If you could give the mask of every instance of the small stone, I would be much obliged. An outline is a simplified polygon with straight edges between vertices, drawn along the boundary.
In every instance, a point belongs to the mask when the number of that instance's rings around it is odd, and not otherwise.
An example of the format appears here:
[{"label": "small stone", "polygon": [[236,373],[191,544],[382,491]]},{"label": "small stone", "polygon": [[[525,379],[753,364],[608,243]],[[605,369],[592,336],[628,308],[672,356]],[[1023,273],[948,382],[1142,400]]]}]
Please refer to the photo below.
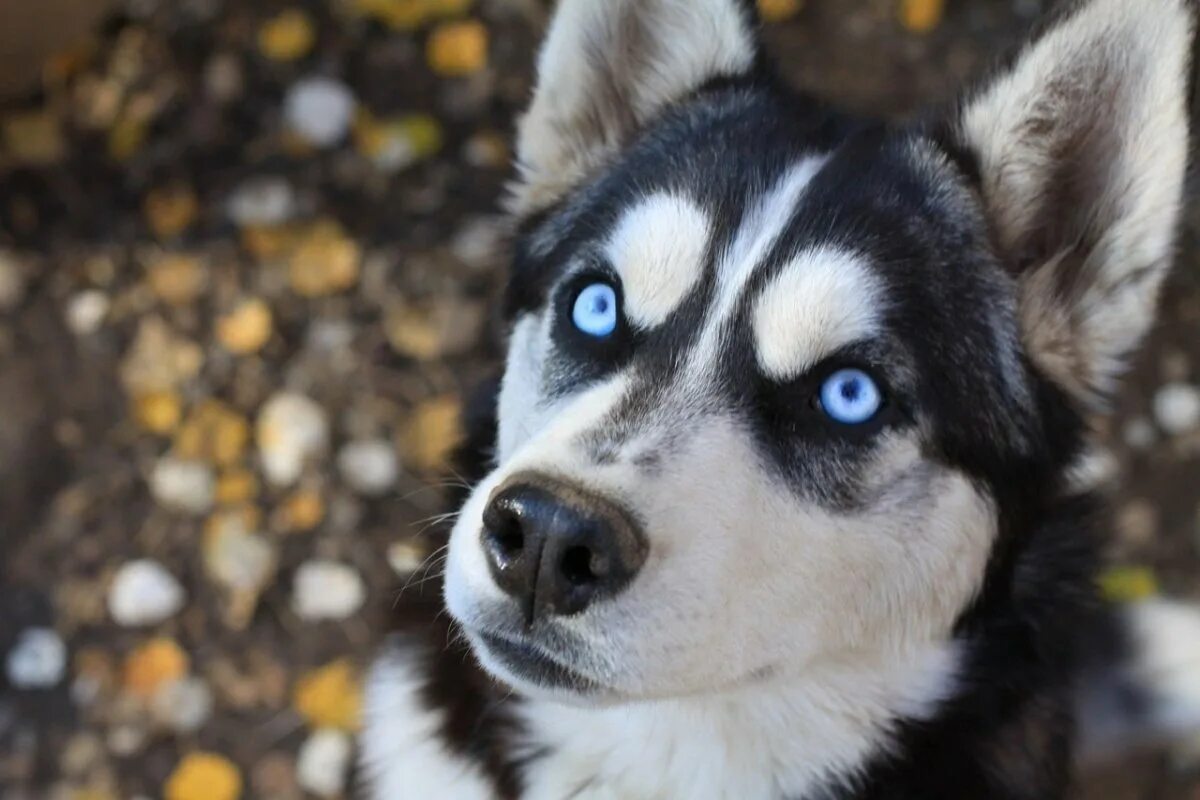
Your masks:
[{"label": "small stone", "polygon": [[316,41],[316,28],[310,16],[299,9],[288,9],[265,22],[258,32],[258,45],[261,53],[274,61],[289,62],[300,59],[311,51]]},{"label": "small stone", "polygon": [[259,299],[251,299],[242,302],[229,314],[218,319],[216,328],[217,338],[225,349],[236,355],[246,355],[254,353],[261,349],[272,336],[272,313],[266,303]]},{"label": "small stone", "polygon": [[71,331],[77,335],[89,335],[98,330],[109,312],[110,300],[104,292],[96,289],[90,289],[75,294],[68,302],[66,313],[66,322]]},{"label": "small stone", "polygon": [[256,428],[256,437],[264,472],[268,481],[276,486],[290,486],[298,480],[307,462],[325,451],[328,445],[329,431],[325,412],[317,403],[302,395],[291,393],[280,393],[271,397],[264,405],[258,417]]},{"label": "small stone", "polygon": [[1159,528],[1159,512],[1155,505],[1145,499],[1132,499],[1118,511],[1115,524],[1117,533],[1123,543],[1137,547],[1145,546],[1153,542]]},{"label": "small stone", "polygon": [[488,33],[483,24],[474,20],[442,23],[431,32],[426,48],[427,63],[434,72],[445,77],[462,77],[478,72],[487,65]]},{"label": "small stone", "polygon": [[133,724],[118,724],[110,729],[107,736],[107,745],[112,754],[123,759],[131,758],[138,755],[146,746],[148,735],[147,731],[139,725]]},{"label": "small stone", "polygon": [[163,621],[177,613],[182,607],[185,600],[185,593],[179,581],[159,563],[150,559],[139,559],[124,564],[117,572],[108,593],[108,610],[116,623],[126,627],[152,625]]},{"label": "small stone", "polygon": [[357,493],[369,496],[376,496],[384,493],[394,485],[399,471],[398,457],[392,444],[384,439],[353,441],[344,445],[337,457],[337,466],[347,485]]},{"label": "small stone", "polygon": [[274,575],[278,559],[275,547],[261,534],[250,532],[244,522],[235,522],[231,517],[218,517],[211,521],[205,532],[202,548],[203,563],[207,574],[227,591],[226,621],[237,630],[243,628],[252,618],[260,596]]},{"label": "small stone", "polygon": [[1180,436],[1188,433],[1200,426],[1200,388],[1182,383],[1173,383],[1162,387],[1153,398],[1153,406],[1154,414],[1160,428],[1169,435]]},{"label": "small stone", "polygon": [[486,320],[486,308],[483,302],[463,298],[451,297],[420,305],[398,301],[387,310],[384,321],[384,331],[390,345],[399,354],[422,361],[430,361],[463,354],[470,350],[477,342]]},{"label": "small stone", "polygon": [[296,778],[296,765],[294,760],[289,754],[282,752],[272,752],[261,758],[255,763],[251,776],[251,783],[255,797],[269,798],[269,800],[300,800],[301,793]]},{"label": "small stone", "polygon": [[323,729],[313,733],[301,746],[297,762],[297,781],[305,791],[322,798],[332,798],[341,796],[345,792],[352,751],[352,742],[350,736],[342,731]]},{"label": "small stone", "polygon": [[168,435],[176,429],[182,417],[182,401],[178,393],[172,390],[162,390],[149,392],[138,396],[134,401],[133,416],[138,425],[148,432],[160,435]]},{"label": "small stone", "polygon": [[360,574],[348,565],[330,561],[315,560],[306,562],[299,567],[295,575],[292,607],[297,616],[306,621],[335,620],[345,619],[361,609],[366,598],[366,586]]},{"label": "small stone", "polygon": [[451,243],[451,250],[455,257],[472,269],[482,271],[495,267],[505,252],[504,242],[505,227],[498,219],[490,217],[477,217],[462,226],[455,235]]},{"label": "small stone", "polygon": [[332,222],[323,222],[317,224],[303,237],[292,254],[289,264],[289,282],[293,290],[301,296],[312,298],[325,296],[347,290],[358,282],[362,250],[356,242],[345,235],[340,226]]},{"label": "small stone", "polygon": [[295,82],[289,90],[284,101],[284,117],[289,130],[306,142],[317,147],[331,147],[338,144],[346,137],[354,117],[355,99],[349,88],[339,81],[324,77],[312,77]]},{"label": "small stone", "polygon": [[26,281],[22,262],[11,251],[0,249],[0,312],[14,309],[20,302],[24,295]]},{"label": "small stone", "polygon": [[236,766],[225,757],[212,753],[196,752],[187,754],[168,778],[164,788],[164,800],[238,800],[242,795],[243,783],[241,775]]},{"label": "small stone", "polygon": [[231,53],[219,53],[211,58],[205,66],[204,75],[204,84],[207,94],[218,103],[227,104],[238,98],[244,91],[244,75],[242,65],[237,56]]},{"label": "small stone", "polygon": [[511,160],[511,154],[506,140],[496,132],[486,131],[474,135],[464,144],[463,157],[471,167],[483,169],[501,169],[506,167]]},{"label": "small stone", "polygon": [[171,186],[150,191],[143,202],[143,210],[150,228],[158,239],[169,239],[178,236],[191,227],[199,213],[199,201],[189,186]]},{"label": "small stone", "polygon": [[902,25],[912,32],[922,34],[930,32],[940,24],[944,12],[945,0],[902,0],[900,10],[900,20]]},{"label": "small stone", "polygon": [[195,343],[175,335],[160,318],[151,317],[143,320],[140,324],[136,335],[120,366],[120,377],[127,391],[134,396],[147,392],[172,389],[198,374],[203,363],[203,352]]},{"label": "small stone", "polygon": [[461,440],[462,434],[460,421],[461,405],[457,397],[446,395],[425,401],[414,410],[400,438],[401,450],[405,463],[419,472],[427,474],[442,473],[448,465],[450,456]]},{"label": "small stone", "polygon": [[29,628],[19,634],[7,657],[6,670],[8,681],[13,687],[22,690],[50,689],[60,683],[66,671],[67,661],[67,648],[60,636],[54,630],[47,628]]},{"label": "small stone", "polygon": [[392,543],[387,550],[387,556],[388,564],[399,577],[407,578],[414,574],[424,566],[428,556],[425,548],[410,539]]},{"label": "small stone", "polygon": [[261,176],[249,180],[238,186],[227,202],[227,213],[231,221],[239,227],[264,226],[278,226],[289,222],[296,214],[296,199],[291,185],[285,178],[273,176]]},{"label": "small stone", "polygon": [[205,462],[221,466],[229,466],[241,460],[250,437],[250,424],[246,418],[226,403],[212,399],[206,399],[196,406],[186,419],[175,437],[173,455],[182,459]]},{"label": "small stone", "polygon": [[1123,430],[1123,438],[1126,444],[1130,449],[1138,451],[1148,450],[1157,441],[1158,437],[1156,430],[1152,422],[1145,417],[1135,417],[1127,422]]},{"label": "small stone", "polygon": [[151,699],[163,685],[182,679],[188,673],[190,662],[188,656],[175,641],[165,638],[157,638],[143,644],[130,653],[125,662],[123,672],[123,687],[133,695],[145,699]]},{"label": "small stone", "polygon": [[193,303],[205,290],[207,283],[207,271],[204,265],[197,257],[181,254],[170,254],[160,258],[149,265],[147,276],[150,287],[157,297],[169,305],[181,307]]},{"label": "small stone", "polygon": [[187,677],[165,684],[155,693],[151,703],[151,709],[158,723],[176,733],[190,734],[200,730],[212,715],[214,701],[212,692],[204,681],[195,677]]},{"label": "small stone", "polygon": [[152,494],[161,505],[172,510],[193,514],[205,513],[212,506],[214,499],[215,481],[211,468],[202,463],[165,456],[156,463],[150,478],[150,489]]},{"label": "small stone", "polygon": [[66,145],[58,119],[51,112],[37,111],[8,117],[0,125],[0,132],[6,153],[19,163],[32,166],[43,166],[53,164],[62,160],[66,153]]},{"label": "small stone", "polygon": [[789,19],[799,13],[803,6],[803,0],[758,0],[757,4],[760,17],[767,22],[779,22]]},{"label": "small stone", "polygon": [[278,523],[279,527],[290,532],[302,532],[311,530],[321,523],[325,516],[325,504],[319,493],[315,489],[305,488],[295,492],[286,498],[279,510]]}]

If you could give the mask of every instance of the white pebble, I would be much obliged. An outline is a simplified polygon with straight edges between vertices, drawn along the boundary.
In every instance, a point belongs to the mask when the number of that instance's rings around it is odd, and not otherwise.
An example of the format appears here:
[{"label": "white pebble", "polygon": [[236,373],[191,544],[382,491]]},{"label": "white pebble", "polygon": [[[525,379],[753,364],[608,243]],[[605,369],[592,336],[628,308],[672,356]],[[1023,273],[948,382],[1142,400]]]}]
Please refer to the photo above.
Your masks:
[{"label": "white pebble", "polygon": [[308,459],[323,453],[328,444],[328,424],[325,413],[319,405],[305,396],[291,393],[280,393],[271,397],[262,408],[257,421],[257,439],[263,468],[268,481],[277,486],[289,486],[299,478]]},{"label": "white pebble", "polygon": [[470,268],[480,271],[494,267],[505,251],[504,242],[505,225],[495,217],[477,217],[464,224],[455,235],[451,243],[451,250],[456,257]]},{"label": "white pebble", "polygon": [[102,291],[93,289],[80,292],[73,296],[68,302],[66,310],[66,318],[67,324],[71,331],[77,335],[88,335],[98,330],[108,313],[110,306],[109,298]]},{"label": "white pebble", "polygon": [[1158,437],[1152,422],[1144,417],[1137,417],[1130,420],[1123,429],[1123,437],[1126,444],[1133,450],[1147,450],[1154,444]]},{"label": "white pebble", "polygon": [[363,606],[366,596],[366,586],[360,574],[349,566],[332,561],[314,560],[302,564],[297,571],[294,582],[293,609],[300,618],[307,621],[332,620],[343,620],[356,612]]},{"label": "white pebble", "polygon": [[428,560],[428,554],[425,549],[412,540],[397,541],[388,547],[386,555],[389,566],[401,577],[409,577],[425,566]]},{"label": "white pebble", "polygon": [[155,694],[152,701],[152,711],[159,722],[174,732],[185,734],[193,733],[201,728],[211,716],[214,702],[212,692],[202,679],[194,677],[188,677],[175,681],[171,681],[159,689]]},{"label": "white pebble", "polygon": [[352,744],[349,734],[333,729],[318,729],[302,745],[298,754],[296,774],[298,783],[302,789],[320,797],[333,797],[341,795],[345,791],[352,750]]},{"label": "white pebble", "polygon": [[351,442],[345,445],[338,454],[337,463],[339,471],[349,487],[360,494],[371,496],[383,494],[394,485],[399,471],[398,459],[394,448],[388,441],[381,439],[372,439]]},{"label": "white pebble", "polygon": [[337,144],[347,135],[355,108],[355,100],[351,92],[343,83],[329,78],[314,77],[300,80],[292,86],[285,99],[284,112],[288,127],[312,144],[322,147],[329,147]]},{"label": "white pebble", "polygon": [[54,630],[46,628],[29,628],[19,635],[7,658],[7,675],[9,683],[17,689],[46,689],[57,685],[65,674],[67,662],[67,649],[62,639]]},{"label": "white pebble", "polygon": [[229,217],[238,227],[279,225],[287,222],[295,215],[296,205],[294,193],[288,181],[280,177],[263,176],[250,179],[237,187],[228,200],[226,209]]},{"label": "white pebble", "polygon": [[110,614],[119,625],[130,627],[156,624],[176,614],[183,606],[185,595],[183,588],[170,572],[157,562],[149,559],[140,559],[124,564],[116,573],[108,594],[107,603]]},{"label": "white pebble", "polygon": [[1153,400],[1153,406],[1155,417],[1160,427],[1169,435],[1181,435],[1200,427],[1200,388],[1181,383],[1172,383],[1164,386],[1157,392]]},{"label": "white pebble", "polygon": [[203,463],[164,456],[155,466],[150,478],[151,493],[160,504],[172,510],[194,514],[202,514],[211,507],[214,499],[215,479],[212,470]]}]

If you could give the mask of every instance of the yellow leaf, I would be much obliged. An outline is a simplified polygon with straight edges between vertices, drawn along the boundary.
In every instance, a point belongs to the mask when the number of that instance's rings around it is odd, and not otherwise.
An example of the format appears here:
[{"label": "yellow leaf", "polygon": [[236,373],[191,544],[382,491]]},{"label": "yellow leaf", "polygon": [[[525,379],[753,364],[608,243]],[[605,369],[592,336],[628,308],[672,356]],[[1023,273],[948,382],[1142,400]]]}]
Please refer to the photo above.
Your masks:
[{"label": "yellow leaf", "polygon": [[1158,594],[1158,583],[1154,572],[1147,567],[1126,566],[1115,567],[1105,571],[1099,578],[1100,589],[1105,598],[1113,602],[1122,603],[1143,600]]},{"label": "yellow leaf", "polygon": [[760,16],[765,22],[779,22],[795,16],[803,6],[803,0],[756,0]]},{"label": "yellow leaf", "polygon": [[450,456],[461,440],[462,436],[460,421],[461,405],[458,397],[448,395],[425,401],[414,410],[400,438],[400,448],[403,454],[405,463],[422,472],[429,474],[440,473],[447,468]]},{"label": "yellow leaf", "polygon": [[182,402],[178,394],[171,390],[150,391],[137,397],[134,404],[134,417],[138,424],[144,429],[152,433],[163,435],[171,433],[178,425],[182,415]]},{"label": "yellow leaf", "polygon": [[225,757],[212,753],[196,752],[186,755],[167,780],[164,791],[164,800],[236,800],[242,796],[243,780],[237,767]]},{"label": "yellow leaf", "polygon": [[927,33],[933,30],[940,22],[944,11],[945,0],[901,0],[900,18],[901,22],[907,29],[916,33]]},{"label": "yellow leaf", "polygon": [[158,259],[149,266],[147,277],[151,289],[162,301],[175,306],[184,306],[194,301],[203,291],[207,282],[207,276],[204,264],[197,257],[181,254],[170,254]]},{"label": "yellow leaf", "polygon": [[150,698],[164,684],[180,679],[187,674],[189,667],[189,658],[179,645],[171,639],[157,638],[144,643],[129,654],[125,661],[123,675],[123,684],[126,690],[139,697]]},{"label": "yellow leaf", "polygon": [[316,40],[315,27],[310,17],[304,12],[298,9],[290,9],[280,13],[266,22],[259,31],[258,40],[259,49],[266,57],[278,61],[294,61],[306,55],[312,48]]},{"label": "yellow leaf", "polygon": [[341,659],[309,673],[297,682],[294,693],[294,706],[312,728],[329,727],[349,731],[357,730],[361,721],[361,687],[357,673],[349,661]]},{"label": "yellow leaf", "polygon": [[298,532],[308,531],[316,527],[325,516],[325,505],[319,493],[313,489],[301,489],[290,495],[283,503],[280,509],[280,523],[283,528],[289,531]]},{"label": "yellow leaf", "polygon": [[220,318],[216,327],[217,338],[225,349],[236,355],[246,355],[254,353],[261,349],[271,337],[273,324],[271,309],[261,299],[251,299],[242,302],[231,313]]},{"label": "yellow leaf", "polygon": [[438,74],[449,77],[459,77],[472,74],[482,69],[487,64],[488,34],[483,24],[474,20],[468,21],[445,23],[433,30],[427,43],[426,57],[431,69]]},{"label": "yellow leaf", "polygon": [[250,431],[248,420],[232,408],[219,400],[206,399],[191,412],[176,435],[174,442],[174,452],[176,456],[190,460],[201,460],[218,465],[227,466],[239,461],[248,443]]},{"label": "yellow leaf", "polygon": [[344,234],[340,226],[333,222],[322,222],[315,225],[304,237],[292,255],[289,267],[289,281],[293,290],[302,296],[312,298],[324,296],[343,291],[355,285],[358,279],[361,256],[359,245]]},{"label": "yellow leaf", "polygon": [[236,505],[249,502],[257,495],[259,488],[257,477],[249,470],[239,467],[233,467],[222,473],[217,482],[215,497],[217,504],[225,506]]}]

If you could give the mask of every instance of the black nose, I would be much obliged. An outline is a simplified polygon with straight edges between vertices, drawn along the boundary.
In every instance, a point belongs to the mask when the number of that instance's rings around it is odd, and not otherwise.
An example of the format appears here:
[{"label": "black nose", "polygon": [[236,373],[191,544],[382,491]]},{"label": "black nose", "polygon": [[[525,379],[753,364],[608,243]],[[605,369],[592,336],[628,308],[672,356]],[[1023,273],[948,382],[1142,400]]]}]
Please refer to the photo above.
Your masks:
[{"label": "black nose", "polygon": [[522,604],[529,626],[538,618],[579,613],[597,598],[613,595],[630,582],[644,563],[648,547],[645,539],[635,522],[621,509],[609,501],[550,478],[533,474],[517,474],[493,494],[483,514],[482,542],[493,578],[502,590]]}]

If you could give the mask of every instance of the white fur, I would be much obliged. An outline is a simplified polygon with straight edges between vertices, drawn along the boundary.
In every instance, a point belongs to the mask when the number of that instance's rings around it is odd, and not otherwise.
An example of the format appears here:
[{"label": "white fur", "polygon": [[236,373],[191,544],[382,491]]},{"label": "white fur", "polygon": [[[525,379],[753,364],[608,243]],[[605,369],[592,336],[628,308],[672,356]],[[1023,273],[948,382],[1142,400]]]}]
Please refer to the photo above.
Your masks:
[{"label": "white fur", "polygon": [[820,248],[800,254],[784,267],[757,299],[753,322],[758,364],[766,375],[781,380],[796,377],[839,348],[867,338],[878,332],[882,297],[873,275],[855,254],[830,248]]},{"label": "white fur", "polygon": [[623,213],[605,249],[609,259],[621,278],[624,295],[624,312],[632,324],[646,329],[663,323],[701,279],[704,268],[704,258],[712,232],[709,217],[690,199],[674,194],[656,193],[635,204]]},{"label": "white fur", "polygon": [[[1022,290],[1022,321],[1029,353],[1065,387],[1086,400],[1109,393],[1126,354],[1136,345],[1153,319],[1158,289],[1169,265],[1182,197],[1182,187],[1187,161],[1188,122],[1185,101],[1193,15],[1188,0],[1092,0],[1028,48],[1014,68],[968,105],[961,121],[964,138],[978,153],[985,195],[1003,248],[1020,256],[1025,236],[1049,214],[1084,219],[1099,230],[1089,245],[1082,278],[1065,294],[1056,283],[1075,241],[1057,243],[1063,250],[1032,266]],[[1057,179],[1097,187],[1081,208],[1046,208],[1041,199]],[[1059,159],[1079,156],[1086,162],[1063,164]],[[1089,152],[1078,152],[1080,141],[1088,141]],[[1063,166],[1073,173],[1064,180]]]},{"label": "white fur", "polygon": [[368,681],[364,731],[360,739],[360,756],[364,779],[374,800],[423,800],[440,797],[456,800],[494,800],[490,783],[475,764],[445,750],[439,734],[444,717],[440,710],[431,710],[421,700],[420,691],[428,676],[414,649],[415,644],[405,641],[376,663]]}]

